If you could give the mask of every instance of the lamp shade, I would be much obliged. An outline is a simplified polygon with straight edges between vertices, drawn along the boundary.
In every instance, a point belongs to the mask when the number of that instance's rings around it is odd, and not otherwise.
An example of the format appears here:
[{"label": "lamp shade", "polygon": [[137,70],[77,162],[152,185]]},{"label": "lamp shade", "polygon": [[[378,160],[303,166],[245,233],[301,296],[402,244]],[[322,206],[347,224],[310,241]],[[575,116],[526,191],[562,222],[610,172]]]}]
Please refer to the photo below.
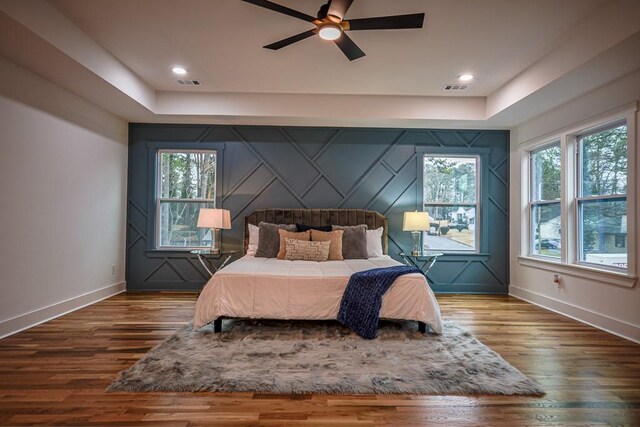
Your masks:
[{"label": "lamp shade", "polygon": [[231,227],[230,211],[225,209],[221,209],[201,208],[198,216],[197,227],[219,229],[230,229]]},{"label": "lamp shade", "polygon": [[426,231],[430,229],[430,221],[428,212],[421,212],[415,211],[413,212],[405,212],[403,220],[403,231]]}]

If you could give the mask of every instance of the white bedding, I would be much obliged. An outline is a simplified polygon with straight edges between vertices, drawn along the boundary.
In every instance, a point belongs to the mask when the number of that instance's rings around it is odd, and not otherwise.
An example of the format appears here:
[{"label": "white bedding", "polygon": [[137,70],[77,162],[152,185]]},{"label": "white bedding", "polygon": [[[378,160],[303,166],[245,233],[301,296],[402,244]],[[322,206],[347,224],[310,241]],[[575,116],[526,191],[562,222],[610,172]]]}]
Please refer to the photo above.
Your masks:
[{"label": "white bedding", "polygon": [[[272,258],[257,258],[247,255],[229,265],[215,274],[207,283],[197,301],[193,327],[199,328],[221,316],[243,318],[296,319],[336,319],[345,288],[352,273],[375,268],[402,265],[388,256],[374,258],[324,262],[279,260]],[[442,322],[439,306],[424,276],[416,273],[400,276],[383,297],[380,314],[381,318],[413,320],[424,322],[436,333],[442,333]]]}]

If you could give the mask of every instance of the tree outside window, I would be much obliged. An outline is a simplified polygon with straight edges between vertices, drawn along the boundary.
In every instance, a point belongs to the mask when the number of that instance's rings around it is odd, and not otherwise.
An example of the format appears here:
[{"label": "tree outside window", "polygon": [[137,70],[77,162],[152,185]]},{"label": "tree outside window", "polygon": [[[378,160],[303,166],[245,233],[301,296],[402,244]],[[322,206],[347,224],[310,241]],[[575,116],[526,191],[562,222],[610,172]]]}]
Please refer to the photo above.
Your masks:
[{"label": "tree outside window", "polygon": [[559,141],[531,153],[531,188],[530,195],[531,241],[531,253],[535,255],[560,258],[561,254],[561,228],[562,224],[560,199],[561,195],[561,150]]},{"label": "tree outside window", "polygon": [[423,241],[426,250],[460,251],[476,251],[478,247],[477,231],[478,207],[478,186],[479,156],[424,155],[423,162],[423,210],[429,213],[430,221],[430,230],[425,232]]},{"label": "tree outside window", "polygon": [[627,128],[626,123],[618,123],[608,127],[578,136],[578,212],[579,261],[587,263],[627,269],[627,252]]},{"label": "tree outside window", "polygon": [[215,208],[216,184],[216,151],[166,150],[158,150],[157,202],[157,231],[156,246],[160,248],[198,248],[210,246],[211,242],[210,230],[196,227],[199,208]]}]

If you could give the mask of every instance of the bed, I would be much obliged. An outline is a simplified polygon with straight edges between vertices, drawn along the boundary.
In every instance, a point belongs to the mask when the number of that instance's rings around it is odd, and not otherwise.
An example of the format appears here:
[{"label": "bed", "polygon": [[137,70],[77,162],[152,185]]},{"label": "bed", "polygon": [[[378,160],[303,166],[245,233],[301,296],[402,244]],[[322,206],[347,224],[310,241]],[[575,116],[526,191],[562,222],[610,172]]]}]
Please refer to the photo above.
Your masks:
[{"label": "bed", "polygon": [[[388,228],[386,218],[378,212],[356,209],[265,209],[256,211],[245,217],[243,245],[246,254],[249,241],[248,224],[258,225],[262,221],[280,224],[345,225],[367,224],[369,229],[383,228],[382,238],[383,256],[364,259],[350,259],[324,262],[279,260],[274,258],[262,258],[246,255],[216,273],[204,287],[197,301],[194,319],[194,327],[199,328],[214,321],[214,331],[220,331],[222,318],[250,318],[328,320],[336,319],[344,291],[350,276],[355,272],[373,268],[394,266],[402,264],[388,256]],[[423,274],[414,273],[399,277],[384,295],[380,312],[380,318],[416,321],[423,332],[428,324],[431,331],[438,334],[442,332],[442,323],[439,306]]]}]

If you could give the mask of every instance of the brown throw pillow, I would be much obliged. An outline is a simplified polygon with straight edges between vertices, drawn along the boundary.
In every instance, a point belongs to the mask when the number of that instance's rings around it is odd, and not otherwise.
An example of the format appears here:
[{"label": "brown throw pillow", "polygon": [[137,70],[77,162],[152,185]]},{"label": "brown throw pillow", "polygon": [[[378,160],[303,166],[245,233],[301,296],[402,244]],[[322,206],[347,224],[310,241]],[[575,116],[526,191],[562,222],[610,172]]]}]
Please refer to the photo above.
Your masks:
[{"label": "brown throw pillow", "polygon": [[342,240],[342,251],[344,259],[368,259],[367,249],[366,232],[368,226],[365,224],[355,226],[339,226],[333,225],[333,230],[343,230],[344,232]]},{"label": "brown throw pillow", "polygon": [[310,231],[298,232],[293,232],[282,229],[279,229],[278,231],[280,239],[280,244],[279,251],[277,255],[277,259],[285,259],[286,248],[286,244],[285,240],[288,238],[304,241],[309,241],[311,235]]},{"label": "brown throw pillow", "polygon": [[328,260],[343,260],[342,247],[342,238],[344,231],[342,230],[338,230],[327,232],[311,229],[311,241],[331,241],[330,246]]},{"label": "brown throw pillow", "polygon": [[315,261],[322,262],[328,260],[329,250],[331,245],[330,241],[323,242],[319,241],[314,242],[312,241],[305,241],[288,238],[285,238],[286,252],[285,259],[290,260],[296,260]]},{"label": "brown throw pillow", "polygon": [[255,257],[272,258],[276,258],[280,247],[280,238],[278,232],[279,229],[284,229],[290,231],[296,231],[295,224],[275,224],[264,222],[259,222],[259,232],[258,247],[256,251]]}]

